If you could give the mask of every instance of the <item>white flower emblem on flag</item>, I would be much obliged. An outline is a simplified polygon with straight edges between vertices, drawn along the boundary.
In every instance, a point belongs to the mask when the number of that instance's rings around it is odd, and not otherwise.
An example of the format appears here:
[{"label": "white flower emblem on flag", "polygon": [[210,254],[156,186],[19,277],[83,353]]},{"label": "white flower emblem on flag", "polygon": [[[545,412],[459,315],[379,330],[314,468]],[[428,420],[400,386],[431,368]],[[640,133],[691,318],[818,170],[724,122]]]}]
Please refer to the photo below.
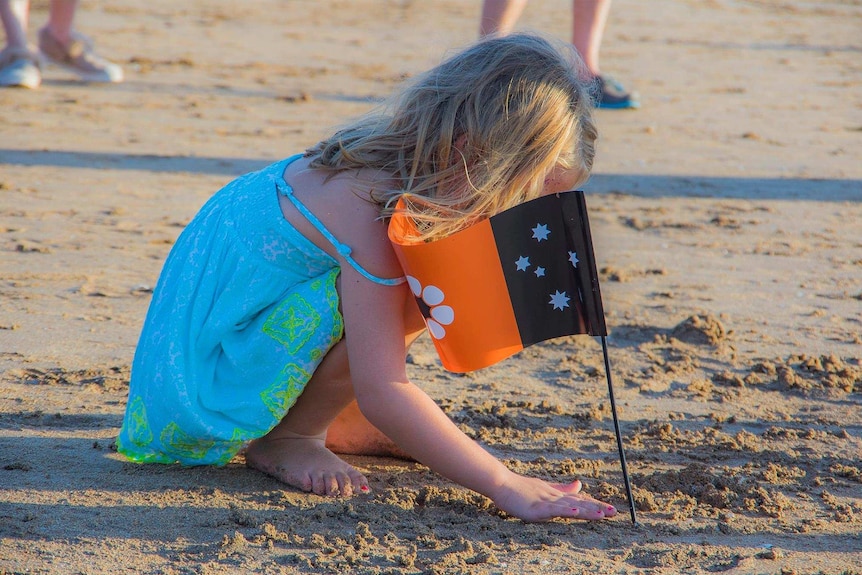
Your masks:
[{"label": "white flower emblem on flag", "polygon": [[454,309],[447,305],[442,305],[445,298],[444,292],[439,288],[433,285],[423,287],[417,278],[407,274],[406,278],[411,291],[416,298],[420,306],[420,310],[424,318],[430,334],[436,339],[443,339],[446,334],[445,326],[452,324],[454,320]]}]

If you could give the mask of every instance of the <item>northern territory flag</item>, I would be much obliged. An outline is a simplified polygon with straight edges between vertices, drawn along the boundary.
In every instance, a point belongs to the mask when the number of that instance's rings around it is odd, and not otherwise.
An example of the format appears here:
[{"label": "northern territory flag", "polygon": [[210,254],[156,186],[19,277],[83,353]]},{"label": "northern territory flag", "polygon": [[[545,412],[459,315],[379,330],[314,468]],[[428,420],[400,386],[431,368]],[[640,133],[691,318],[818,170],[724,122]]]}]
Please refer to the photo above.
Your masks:
[{"label": "northern territory flag", "polygon": [[491,217],[443,239],[431,242],[417,241],[415,224],[405,211],[396,210],[389,225],[389,236],[423,316],[444,368],[456,372],[471,371],[492,365],[530,345],[552,338],[573,334],[607,335],[585,201],[583,192],[572,191],[541,197]]}]

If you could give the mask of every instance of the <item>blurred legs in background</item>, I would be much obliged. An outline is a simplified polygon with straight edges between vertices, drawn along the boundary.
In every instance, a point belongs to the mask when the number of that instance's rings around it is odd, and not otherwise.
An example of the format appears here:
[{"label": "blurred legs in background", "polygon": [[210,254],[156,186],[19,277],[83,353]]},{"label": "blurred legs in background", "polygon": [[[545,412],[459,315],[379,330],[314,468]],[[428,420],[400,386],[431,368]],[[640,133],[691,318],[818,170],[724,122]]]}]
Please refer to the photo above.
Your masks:
[{"label": "blurred legs in background", "polygon": [[[602,74],[599,62],[599,54],[612,0],[573,0],[572,43],[583,59],[588,69],[595,79],[595,94],[597,107],[613,109],[637,108],[639,105],[637,93],[628,93],[623,86],[609,76]],[[505,35],[512,32],[528,0],[484,0],[479,31],[480,37],[491,35]]]},{"label": "blurred legs in background", "polygon": [[30,46],[27,41],[30,13],[30,0],[0,0],[0,17],[6,37],[6,45],[0,53],[0,87],[21,87],[35,89],[41,84],[43,59],[49,61],[75,73],[82,81],[103,83],[122,82],[123,72],[120,66],[96,54],[89,39],[75,31],[73,23],[79,0],[51,0],[48,21],[38,32],[38,51]]}]

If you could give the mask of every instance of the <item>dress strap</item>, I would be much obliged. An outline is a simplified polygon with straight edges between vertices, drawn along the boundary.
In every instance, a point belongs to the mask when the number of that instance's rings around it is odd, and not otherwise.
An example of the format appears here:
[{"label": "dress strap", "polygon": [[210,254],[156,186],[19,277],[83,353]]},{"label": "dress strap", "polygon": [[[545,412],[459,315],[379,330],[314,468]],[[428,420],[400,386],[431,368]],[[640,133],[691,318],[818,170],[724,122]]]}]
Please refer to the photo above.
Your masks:
[{"label": "dress strap", "polygon": [[[351,256],[352,250],[349,246],[339,241],[326,227],[294,194],[291,186],[285,182],[283,177],[280,176],[277,181],[277,187],[291,202],[302,215],[334,246],[339,254],[358,272],[364,277],[375,283],[387,286],[394,286],[402,284],[406,281],[406,277],[390,278],[381,278],[372,274],[366,270]],[[289,159],[288,163],[295,159],[300,156],[295,156]]]}]

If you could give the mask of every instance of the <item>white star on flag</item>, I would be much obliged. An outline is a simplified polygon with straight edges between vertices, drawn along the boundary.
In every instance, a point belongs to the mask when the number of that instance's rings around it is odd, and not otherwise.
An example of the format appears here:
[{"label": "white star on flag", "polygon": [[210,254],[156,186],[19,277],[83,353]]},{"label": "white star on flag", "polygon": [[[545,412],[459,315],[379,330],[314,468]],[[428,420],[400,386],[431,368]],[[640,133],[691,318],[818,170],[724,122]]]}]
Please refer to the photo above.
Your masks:
[{"label": "white star on flag", "polygon": [[533,234],[532,238],[537,239],[538,242],[540,242],[547,239],[550,233],[550,232],[546,224],[537,224],[535,228],[532,228]]},{"label": "white star on flag", "polygon": [[560,292],[558,289],[555,293],[550,296],[549,304],[553,305],[554,309],[562,310],[570,305],[567,303],[570,299],[565,292]]},{"label": "white star on flag", "polygon": [[516,267],[518,271],[526,271],[530,264],[529,257],[521,256],[516,262]]},{"label": "white star on flag", "polygon": [[573,252],[569,251],[568,253],[569,257],[568,259],[572,264],[574,268],[577,268],[577,266],[579,262],[576,252]]}]

